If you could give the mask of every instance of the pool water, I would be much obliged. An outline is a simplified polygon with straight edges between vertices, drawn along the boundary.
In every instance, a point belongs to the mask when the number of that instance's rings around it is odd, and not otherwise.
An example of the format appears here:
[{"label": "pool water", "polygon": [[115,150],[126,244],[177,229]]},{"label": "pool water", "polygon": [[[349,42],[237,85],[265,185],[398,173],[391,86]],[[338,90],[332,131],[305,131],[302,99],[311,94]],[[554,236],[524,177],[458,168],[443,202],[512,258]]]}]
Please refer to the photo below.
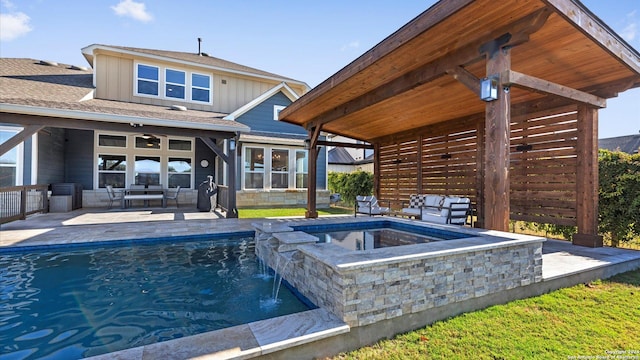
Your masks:
[{"label": "pool water", "polygon": [[321,243],[333,243],[341,246],[349,250],[365,250],[388,247],[424,243],[443,239],[431,236],[412,233],[400,230],[385,228],[377,228],[379,229],[356,230],[347,230],[324,232],[316,232],[311,234],[318,237]]},{"label": "pool water", "polygon": [[66,359],[86,357],[186,336],[307,310],[310,308],[286,288],[280,288],[277,301],[273,299],[273,277],[262,274],[254,250],[253,238],[243,238],[171,243],[164,242],[153,244],[62,250],[52,252],[38,251],[26,253],[0,253],[0,359]]}]

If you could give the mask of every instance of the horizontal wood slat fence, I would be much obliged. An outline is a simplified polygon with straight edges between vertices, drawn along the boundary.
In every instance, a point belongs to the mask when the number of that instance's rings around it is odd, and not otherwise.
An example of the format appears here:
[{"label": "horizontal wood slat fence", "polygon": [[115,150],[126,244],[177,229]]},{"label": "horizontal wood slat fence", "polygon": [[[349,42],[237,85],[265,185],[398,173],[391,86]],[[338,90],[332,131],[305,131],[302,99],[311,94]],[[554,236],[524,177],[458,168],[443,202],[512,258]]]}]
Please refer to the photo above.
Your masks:
[{"label": "horizontal wood slat fence", "polygon": [[[399,209],[408,202],[411,194],[435,194],[470,197],[473,208],[482,213],[482,161],[484,148],[483,141],[477,140],[484,135],[483,117],[477,117],[425,127],[418,132],[380,142],[379,149],[379,167],[377,172],[379,188],[378,196],[385,203],[389,203],[393,209]],[[577,106],[566,106],[561,108],[512,117],[510,147],[510,219],[564,225],[576,225],[577,121]]]}]

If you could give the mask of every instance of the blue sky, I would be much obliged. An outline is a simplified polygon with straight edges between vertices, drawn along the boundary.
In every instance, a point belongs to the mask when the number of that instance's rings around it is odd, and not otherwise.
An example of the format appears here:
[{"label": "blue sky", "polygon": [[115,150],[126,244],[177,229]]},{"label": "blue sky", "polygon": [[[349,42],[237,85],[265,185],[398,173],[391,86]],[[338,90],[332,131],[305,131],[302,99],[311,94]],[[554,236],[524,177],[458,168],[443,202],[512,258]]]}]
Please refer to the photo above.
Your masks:
[{"label": "blue sky", "polygon": [[[393,0],[345,1],[327,0],[315,2],[286,0],[196,0],[174,1],[138,0],[0,0],[0,57],[21,57],[55,61],[62,63],[87,66],[80,49],[94,43],[190,52],[198,52],[197,37],[203,38],[202,50],[213,56],[300,80],[314,87],[432,5],[435,1]],[[640,49],[640,0],[582,0],[587,7],[636,49]],[[632,89],[609,101],[607,108],[600,111],[599,133],[601,138],[640,133],[640,89]]]}]

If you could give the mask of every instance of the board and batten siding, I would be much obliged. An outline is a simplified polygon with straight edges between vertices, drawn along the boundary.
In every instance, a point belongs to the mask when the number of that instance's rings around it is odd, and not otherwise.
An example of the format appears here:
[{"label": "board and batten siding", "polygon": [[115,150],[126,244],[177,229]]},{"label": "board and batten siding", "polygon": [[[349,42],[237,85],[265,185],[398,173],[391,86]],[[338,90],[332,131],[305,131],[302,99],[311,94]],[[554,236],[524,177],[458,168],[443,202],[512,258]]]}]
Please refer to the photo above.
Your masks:
[{"label": "board and batten siding", "polygon": [[65,183],[78,183],[82,184],[83,190],[90,190],[94,189],[94,132],[90,130],[80,130],[66,129],[65,156]]},{"label": "board and batten siding", "polygon": [[279,121],[274,119],[274,106],[288,106],[293,102],[286,96],[282,92],[278,92],[250,110],[238,117],[236,121],[250,127],[252,131],[263,132],[269,132],[274,133],[275,137],[283,133],[301,135],[306,135],[307,131],[303,127],[296,125]]},{"label": "board and batten siding", "polygon": [[[230,113],[264,93],[278,84],[276,80],[263,80],[256,78],[191,66],[141,58],[137,59],[133,57],[117,54],[97,53],[96,58],[95,72],[96,80],[96,98],[110,100],[161,106],[182,105],[194,110]],[[137,62],[162,68],[169,67],[173,69],[212,75],[212,96],[213,104],[206,105],[172,99],[168,100],[158,98],[139,96],[134,96],[134,67]]]},{"label": "board and batten siding", "polygon": [[65,182],[65,161],[64,157],[65,149],[65,130],[58,128],[45,128],[45,130],[38,133],[38,146],[37,184],[48,184]]}]

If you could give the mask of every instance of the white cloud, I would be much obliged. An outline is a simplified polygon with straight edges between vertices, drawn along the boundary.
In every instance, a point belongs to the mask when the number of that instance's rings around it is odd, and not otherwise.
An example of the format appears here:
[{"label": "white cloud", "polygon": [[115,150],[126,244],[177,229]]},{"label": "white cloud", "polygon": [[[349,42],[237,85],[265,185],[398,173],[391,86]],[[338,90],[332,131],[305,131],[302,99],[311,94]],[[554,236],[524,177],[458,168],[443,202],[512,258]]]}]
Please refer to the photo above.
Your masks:
[{"label": "white cloud", "polygon": [[637,34],[638,28],[637,23],[630,23],[623,29],[621,35],[625,40],[629,41],[629,42],[634,40]]},{"label": "white cloud", "polygon": [[344,44],[341,48],[341,51],[344,51],[350,49],[355,49],[359,47],[359,41],[353,41],[349,43],[345,45]]},{"label": "white cloud", "polygon": [[15,8],[15,6],[11,1],[7,0],[1,0],[0,3],[2,6],[9,10],[14,10]]},{"label": "white cloud", "polygon": [[26,14],[19,12],[11,14],[0,14],[0,41],[10,41],[21,36],[26,34],[32,30],[31,26],[29,24],[30,18]]},{"label": "white cloud", "polygon": [[116,5],[111,7],[118,16],[122,16],[129,17],[143,22],[147,22],[152,21],[153,17],[150,13],[146,11],[146,7],[144,3],[140,2],[135,2],[131,0],[124,0]]}]

